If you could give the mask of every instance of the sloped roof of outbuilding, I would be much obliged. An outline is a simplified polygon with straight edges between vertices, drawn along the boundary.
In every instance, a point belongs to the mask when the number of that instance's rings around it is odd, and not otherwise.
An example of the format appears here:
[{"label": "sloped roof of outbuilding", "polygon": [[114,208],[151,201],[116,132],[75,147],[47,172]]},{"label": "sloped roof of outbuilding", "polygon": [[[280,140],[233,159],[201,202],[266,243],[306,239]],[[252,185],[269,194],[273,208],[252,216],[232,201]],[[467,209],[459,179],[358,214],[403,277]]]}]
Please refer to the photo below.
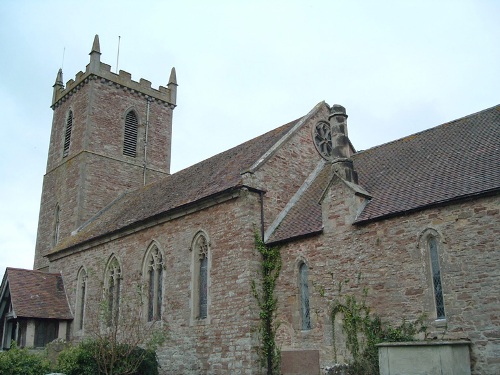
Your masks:
[{"label": "sloped roof of outbuilding", "polygon": [[3,285],[7,281],[10,292],[13,309],[17,317],[30,318],[38,318],[68,320],[73,319],[68,303],[65,291],[63,280],[60,274],[42,272],[40,271],[13,268],[7,267]]},{"label": "sloped roof of outbuilding", "polygon": [[77,244],[108,235],[156,217],[165,213],[185,206],[216,194],[243,186],[242,174],[251,167],[295,126],[303,118],[300,118],[194,165],[169,176],[154,182],[140,189],[122,195],[100,212],[75,234],[64,239],[52,250],[53,254]]}]

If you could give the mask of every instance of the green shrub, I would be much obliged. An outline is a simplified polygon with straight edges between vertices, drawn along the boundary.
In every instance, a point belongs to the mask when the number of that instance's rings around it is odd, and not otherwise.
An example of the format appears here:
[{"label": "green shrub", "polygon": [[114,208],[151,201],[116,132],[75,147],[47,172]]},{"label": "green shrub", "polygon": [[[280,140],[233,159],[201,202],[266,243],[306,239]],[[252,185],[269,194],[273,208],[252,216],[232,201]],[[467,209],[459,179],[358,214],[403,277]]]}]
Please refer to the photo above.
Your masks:
[{"label": "green shrub", "polygon": [[94,351],[92,347],[92,343],[88,342],[84,342],[76,346],[70,346],[64,349],[59,355],[57,362],[57,371],[58,371],[67,375],[99,375],[98,366],[94,358]]},{"label": "green shrub", "polygon": [[0,352],[0,374],[11,375],[44,375],[51,372],[50,363],[43,354],[32,353],[26,349],[22,349],[18,348],[15,342],[12,342],[10,350],[4,352]]},{"label": "green shrub", "polygon": [[[158,375],[158,366],[156,354],[153,350],[148,350],[137,347],[133,348],[125,344],[120,344],[113,346],[110,342],[106,342],[94,340],[87,340],[75,346],[66,348],[60,353],[57,364],[57,371],[61,372],[67,375],[103,375],[107,374],[122,375],[140,375],[144,374],[153,375]],[[116,360],[113,364],[113,369],[108,368],[104,371],[100,371],[98,363],[103,363],[99,360],[99,356],[104,356],[106,357],[115,356]]]}]

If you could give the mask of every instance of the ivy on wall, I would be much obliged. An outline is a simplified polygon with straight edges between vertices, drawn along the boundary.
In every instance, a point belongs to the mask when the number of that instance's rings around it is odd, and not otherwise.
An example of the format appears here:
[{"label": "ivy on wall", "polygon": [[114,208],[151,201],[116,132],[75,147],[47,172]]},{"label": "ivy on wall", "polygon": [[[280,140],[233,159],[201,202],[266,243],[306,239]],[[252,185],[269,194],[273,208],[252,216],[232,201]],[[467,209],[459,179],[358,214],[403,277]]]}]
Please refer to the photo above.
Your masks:
[{"label": "ivy on wall", "polygon": [[260,237],[257,232],[255,235],[255,246],[258,252],[262,255],[261,270],[261,277],[260,290],[258,290],[257,284],[254,279],[251,284],[252,292],[257,301],[260,310],[259,315],[260,321],[259,330],[261,341],[261,345],[259,349],[259,354],[263,367],[267,368],[267,375],[272,375],[279,374],[280,364],[280,351],[276,344],[275,338],[278,325],[275,321],[278,300],[275,294],[276,283],[280,273],[282,262],[280,251],[278,247],[268,247]]},{"label": "ivy on wall", "polygon": [[[348,374],[379,374],[379,370],[378,349],[376,345],[383,342],[394,342],[413,341],[418,333],[426,333],[427,328],[424,324],[426,317],[423,315],[413,322],[403,320],[400,325],[393,326],[386,322],[383,322],[377,314],[371,314],[370,308],[366,304],[367,291],[365,288],[359,301],[355,295],[342,295],[334,300],[331,310],[331,315],[333,339],[335,361],[337,361],[337,352],[335,344],[335,320],[337,315],[341,314],[343,332],[345,336],[345,340],[346,346],[352,356],[352,360],[349,364]],[[339,291],[340,293],[342,283],[339,285]]]}]

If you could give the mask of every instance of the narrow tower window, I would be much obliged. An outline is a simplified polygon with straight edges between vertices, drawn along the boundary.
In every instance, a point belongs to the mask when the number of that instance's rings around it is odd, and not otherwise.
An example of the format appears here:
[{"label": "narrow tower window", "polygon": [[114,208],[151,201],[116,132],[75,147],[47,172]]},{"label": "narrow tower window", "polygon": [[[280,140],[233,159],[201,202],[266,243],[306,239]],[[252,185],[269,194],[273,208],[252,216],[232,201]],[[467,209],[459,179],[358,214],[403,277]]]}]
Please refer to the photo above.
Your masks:
[{"label": "narrow tower window", "polygon": [[162,297],[163,277],[163,257],[161,252],[155,244],[150,249],[146,258],[146,270],[148,298],[147,313],[148,321],[156,321],[161,320],[161,314],[163,295]]},{"label": "narrow tower window", "polygon": [[310,330],[311,328],[310,314],[309,301],[308,276],[308,268],[305,263],[301,263],[299,270],[299,284],[300,302],[301,324],[301,330]]},{"label": "narrow tower window", "polygon": [[428,240],[428,245],[431,261],[432,280],[433,282],[436,311],[437,319],[445,319],[444,299],[443,296],[440,269],[438,254],[438,249],[436,237],[430,236]]},{"label": "narrow tower window", "polygon": [[63,153],[63,157],[65,157],[68,155],[70,146],[72,127],[73,119],[73,115],[72,111],[69,111],[66,123],[66,126],[64,140]]},{"label": "narrow tower window", "polygon": [[136,157],[137,142],[138,128],[138,120],[136,114],[132,111],[127,113],[125,120],[125,128],[124,135],[123,154],[131,157]]},{"label": "narrow tower window", "polygon": [[118,323],[119,313],[120,296],[121,286],[121,268],[117,259],[113,256],[108,265],[106,272],[105,282],[106,288],[107,318],[107,322],[108,326]]},{"label": "narrow tower window", "polygon": [[59,239],[60,231],[60,210],[59,205],[56,205],[54,221],[54,228],[53,241],[53,245],[54,247],[57,243]]}]

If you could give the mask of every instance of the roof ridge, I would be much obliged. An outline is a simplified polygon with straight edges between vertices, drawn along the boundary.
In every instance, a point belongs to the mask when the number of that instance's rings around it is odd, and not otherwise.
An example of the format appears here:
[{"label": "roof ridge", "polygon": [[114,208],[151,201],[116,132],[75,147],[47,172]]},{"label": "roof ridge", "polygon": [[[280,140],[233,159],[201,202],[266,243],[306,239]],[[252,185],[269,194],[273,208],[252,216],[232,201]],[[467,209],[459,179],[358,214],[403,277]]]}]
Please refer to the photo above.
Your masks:
[{"label": "roof ridge", "polygon": [[429,132],[436,130],[438,128],[452,124],[477,115],[491,110],[497,107],[500,107],[500,103],[491,107],[478,111],[474,113],[463,116],[456,119],[439,124],[430,128],[395,139],[369,148],[364,150],[357,151],[353,156],[383,147],[395,143]]},{"label": "roof ridge", "polygon": [[21,268],[11,267],[6,267],[6,271],[11,270],[16,271],[20,271],[33,272],[43,274],[60,276],[62,274],[55,272],[49,272],[37,270],[33,270]]}]

